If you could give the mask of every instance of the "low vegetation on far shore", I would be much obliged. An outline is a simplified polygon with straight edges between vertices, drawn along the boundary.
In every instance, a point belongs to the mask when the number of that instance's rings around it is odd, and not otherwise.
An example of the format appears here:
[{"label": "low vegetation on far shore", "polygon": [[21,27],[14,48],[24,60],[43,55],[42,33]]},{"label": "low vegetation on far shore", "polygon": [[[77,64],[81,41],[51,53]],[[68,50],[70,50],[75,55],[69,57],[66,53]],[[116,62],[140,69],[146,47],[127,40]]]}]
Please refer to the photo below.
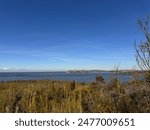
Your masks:
[{"label": "low vegetation on far shore", "polygon": [[147,82],[138,79],[134,79],[125,83],[120,82],[117,78],[112,79],[108,82],[103,81],[102,77],[97,77],[95,82],[86,83],[82,83],[71,81],[59,81],[45,80],[23,81],[0,82],[0,112],[7,112],[11,113],[15,112],[24,113],[64,113],[64,112],[69,113],[117,113],[146,112],[150,112],[150,84]]}]

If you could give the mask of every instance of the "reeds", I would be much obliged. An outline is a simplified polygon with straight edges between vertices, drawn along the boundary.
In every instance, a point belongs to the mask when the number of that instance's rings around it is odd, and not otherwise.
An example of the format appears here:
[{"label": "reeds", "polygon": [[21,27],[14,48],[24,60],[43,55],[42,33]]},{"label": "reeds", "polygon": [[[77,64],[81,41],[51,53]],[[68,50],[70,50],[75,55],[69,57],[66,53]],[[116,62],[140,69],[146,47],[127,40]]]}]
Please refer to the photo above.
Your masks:
[{"label": "reeds", "polygon": [[150,84],[139,80],[135,79],[126,83],[121,83],[118,79],[114,78],[116,79],[111,79],[109,83],[103,82],[79,83],[72,81],[54,81],[48,80],[22,81],[0,82],[0,112],[8,112],[13,113],[18,112],[23,113],[21,112],[33,113],[31,112],[38,113],[55,113],[59,112],[64,113],[64,112],[71,113],[80,113],[87,112],[87,113],[91,112],[95,113],[96,112],[125,112],[150,112]]}]

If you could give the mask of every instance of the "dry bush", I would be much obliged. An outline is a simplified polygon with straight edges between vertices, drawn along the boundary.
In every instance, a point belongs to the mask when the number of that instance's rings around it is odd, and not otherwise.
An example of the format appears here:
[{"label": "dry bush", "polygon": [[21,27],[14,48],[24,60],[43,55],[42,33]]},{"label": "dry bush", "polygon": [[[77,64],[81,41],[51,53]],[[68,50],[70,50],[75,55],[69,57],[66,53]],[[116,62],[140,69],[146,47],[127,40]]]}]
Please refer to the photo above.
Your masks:
[{"label": "dry bush", "polygon": [[4,82],[0,82],[0,112],[39,112],[37,113],[44,112],[65,112],[70,113],[77,112],[75,113],[84,112],[88,113],[101,112],[150,112],[150,92],[149,83],[136,81],[136,80],[126,83],[122,83],[117,79],[113,79],[107,83],[90,82],[92,83],[77,83],[73,81],[50,81],[46,80],[36,81],[24,81]]}]

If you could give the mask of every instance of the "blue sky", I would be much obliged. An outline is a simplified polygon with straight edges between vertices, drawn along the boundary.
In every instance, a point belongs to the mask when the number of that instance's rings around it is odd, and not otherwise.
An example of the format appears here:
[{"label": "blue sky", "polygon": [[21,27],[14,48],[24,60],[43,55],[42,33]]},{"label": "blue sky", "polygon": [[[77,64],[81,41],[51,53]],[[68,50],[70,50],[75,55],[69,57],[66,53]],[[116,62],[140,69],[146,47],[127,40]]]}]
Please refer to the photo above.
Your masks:
[{"label": "blue sky", "polygon": [[150,13],[150,7],[149,9],[150,1],[148,0],[0,0],[0,70],[58,70],[81,69],[114,69],[114,66],[120,64],[120,69],[130,69],[136,66],[134,45],[134,41],[140,42],[144,37],[138,26],[137,21],[139,17],[143,17]]}]

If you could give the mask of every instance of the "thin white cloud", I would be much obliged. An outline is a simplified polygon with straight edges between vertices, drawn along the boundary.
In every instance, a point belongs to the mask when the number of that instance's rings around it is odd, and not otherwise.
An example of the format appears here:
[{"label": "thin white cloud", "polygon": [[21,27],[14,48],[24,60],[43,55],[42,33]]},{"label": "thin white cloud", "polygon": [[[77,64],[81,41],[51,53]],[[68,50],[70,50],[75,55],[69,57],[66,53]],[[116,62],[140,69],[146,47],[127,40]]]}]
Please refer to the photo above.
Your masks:
[{"label": "thin white cloud", "polygon": [[9,69],[9,67],[4,66],[0,66],[0,71],[8,71]]},{"label": "thin white cloud", "polygon": [[8,70],[8,67],[3,67],[5,68],[1,68],[4,70]]}]

